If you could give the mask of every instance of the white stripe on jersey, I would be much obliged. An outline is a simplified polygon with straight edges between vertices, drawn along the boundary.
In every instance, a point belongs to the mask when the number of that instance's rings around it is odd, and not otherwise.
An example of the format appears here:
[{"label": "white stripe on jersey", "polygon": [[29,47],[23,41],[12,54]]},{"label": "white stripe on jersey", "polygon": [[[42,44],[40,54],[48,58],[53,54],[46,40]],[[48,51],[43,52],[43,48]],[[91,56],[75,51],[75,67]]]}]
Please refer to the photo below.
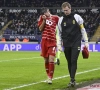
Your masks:
[{"label": "white stripe on jersey", "polygon": [[57,37],[46,34],[41,35],[45,37],[44,35],[55,38]]},{"label": "white stripe on jersey", "polygon": [[43,34],[48,34],[48,33],[56,35],[56,33],[53,33],[45,31],[44,30]]},{"label": "white stripe on jersey", "polygon": [[55,29],[50,27],[50,28],[45,27],[44,29],[49,30],[55,30],[56,28]]}]

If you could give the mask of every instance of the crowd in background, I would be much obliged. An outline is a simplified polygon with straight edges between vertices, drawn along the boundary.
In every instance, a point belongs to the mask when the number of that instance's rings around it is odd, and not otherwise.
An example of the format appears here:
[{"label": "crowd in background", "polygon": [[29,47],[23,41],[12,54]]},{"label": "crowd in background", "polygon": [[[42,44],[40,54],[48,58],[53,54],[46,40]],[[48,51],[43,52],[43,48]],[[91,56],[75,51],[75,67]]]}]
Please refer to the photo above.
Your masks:
[{"label": "crowd in background", "polygon": [[87,33],[88,33],[88,37],[90,37],[91,38],[95,32],[96,28],[97,30],[98,25],[100,25],[100,11],[97,13],[91,12],[91,10],[87,9],[86,12],[81,13],[77,13],[79,14],[83,17],[84,21],[84,23]]},{"label": "crowd in background", "polygon": [[[11,19],[12,20],[12,24],[9,25],[7,30],[5,30],[4,34],[10,34],[15,35],[13,34],[24,35],[40,35],[41,33],[38,28],[37,25],[37,21],[39,17],[40,13],[40,11],[36,13],[32,12],[28,12],[28,10],[23,10],[20,12],[10,12],[5,14],[7,14],[7,18]],[[88,33],[88,37],[92,37],[92,36],[94,33],[97,27],[100,22],[100,14],[98,13],[91,12],[91,10],[87,9],[86,11],[85,9],[83,13],[81,10],[81,12],[77,10],[74,10],[74,11],[82,16],[84,20],[84,24],[87,32]],[[57,14],[57,13],[58,12],[54,13]]]},{"label": "crowd in background", "polygon": [[[11,20],[12,20],[12,22],[5,31],[4,34],[19,35],[41,35],[41,33],[38,28],[37,25],[37,21],[41,12],[41,8],[39,9],[34,9],[33,12],[31,8],[30,12],[28,9],[19,9],[21,10],[14,9],[16,10],[8,9],[0,9],[0,31],[4,25],[5,24]],[[95,32],[96,29],[99,24],[100,26],[100,9],[92,11],[92,9],[73,9],[73,11],[81,15],[84,20],[84,24],[89,37],[91,38]],[[5,0],[5,3],[4,0],[0,0],[0,4],[2,8],[2,6],[13,7],[41,7],[46,6],[50,7],[54,6],[56,7],[60,7],[62,2],[66,1],[64,0],[55,0],[57,1],[53,0],[48,1],[46,0],[42,0],[41,2],[38,0],[10,0],[8,3],[8,0]],[[92,7],[98,7],[100,3],[100,0],[66,0],[69,1],[71,3],[72,7],[83,7],[87,6]],[[60,11],[58,12],[57,8],[55,9],[50,9],[51,13],[53,13],[53,14],[61,16],[62,14],[62,12]]]},{"label": "crowd in background", "polygon": [[[37,23],[36,25],[39,14],[33,13],[28,13],[28,11],[24,10],[23,10],[20,12],[13,13],[13,18],[12,16],[13,20],[12,18],[12,24],[11,24],[7,27],[12,30],[12,34],[21,34],[24,35],[22,34],[27,35],[33,35],[37,33],[36,30],[37,32]],[[11,14],[10,12],[9,14]]]},{"label": "crowd in background", "polygon": [[[41,0],[43,1],[37,0],[0,0],[0,7],[41,7],[45,6],[50,7],[60,7],[63,2],[67,1],[65,0]],[[100,0],[66,0],[68,1],[67,2],[71,3],[72,7],[81,7],[79,6],[84,7],[99,7],[100,3]]]},{"label": "crowd in background", "polygon": [[3,11],[1,12],[0,13],[0,31],[4,25],[7,21],[7,13],[4,13]]}]

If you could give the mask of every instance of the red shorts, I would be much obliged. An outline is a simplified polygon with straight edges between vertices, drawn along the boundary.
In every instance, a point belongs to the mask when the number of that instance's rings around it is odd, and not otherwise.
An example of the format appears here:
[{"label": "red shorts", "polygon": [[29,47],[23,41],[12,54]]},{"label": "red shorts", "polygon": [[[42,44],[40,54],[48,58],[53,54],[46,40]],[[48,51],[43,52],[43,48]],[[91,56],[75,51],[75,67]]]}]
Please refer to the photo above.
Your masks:
[{"label": "red shorts", "polygon": [[56,42],[47,40],[48,39],[42,39],[41,44],[41,56],[45,57],[43,58],[48,58],[50,56],[48,55],[52,55],[55,56],[56,54]]}]

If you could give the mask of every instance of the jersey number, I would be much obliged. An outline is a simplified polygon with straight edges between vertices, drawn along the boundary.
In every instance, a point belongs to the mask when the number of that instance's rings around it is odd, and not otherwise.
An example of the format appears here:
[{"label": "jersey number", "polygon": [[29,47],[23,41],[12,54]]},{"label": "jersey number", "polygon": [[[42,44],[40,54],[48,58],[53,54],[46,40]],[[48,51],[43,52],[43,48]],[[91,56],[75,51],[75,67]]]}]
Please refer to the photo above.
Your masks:
[{"label": "jersey number", "polygon": [[54,23],[52,21],[46,20],[46,24],[48,25],[52,25]]}]

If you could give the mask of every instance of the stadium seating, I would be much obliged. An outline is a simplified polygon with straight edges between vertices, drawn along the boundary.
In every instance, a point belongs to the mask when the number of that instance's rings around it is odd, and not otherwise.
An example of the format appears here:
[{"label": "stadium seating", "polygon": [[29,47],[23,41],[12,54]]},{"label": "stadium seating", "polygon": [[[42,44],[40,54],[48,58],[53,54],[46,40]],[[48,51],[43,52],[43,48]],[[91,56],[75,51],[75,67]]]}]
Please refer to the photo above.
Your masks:
[{"label": "stadium seating", "polygon": [[[23,10],[20,12],[11,12],[7,13],[10,19],[13,20],[12,23],[12,25],[11,23],[5,31],[4,34],[9,34],[14,35],[18,34],[16,35],[41,35],[41,33],[38,28],[37,25],[37,21],[40,14],[40,12],[38,9],[36,13],[32,12],[28,12],[28,10]],[[97,27],[100,22],[100,17],[99,13],[90,12],[92,11],[88,9],[84,9],[80,10],[78,9],[74,9],[72,10],[79,14],[83,17],[85,23],[84,23],[86,30],[88,33],[88,37],[92,37],[92,36],[94,33]],[[49,10],[52,12],[53,12],[53,9]],[[55,14],[58,14],[56,10]],[[11,16],[12,14],[12,18]]]},{"label": "stadium seating", "polygon": [[[41,35],[41,33],[38,28],[37,25],[37,21],[39,17],[41,10],[41,8],[37,9],[36,7],[42,7],[44,6],[51,7],[50,12],[51,10],[51,13],[61,16],[62,14],[61,10],[56,7],[61,7],[61,4],[66,0],[60,0],[61,1],[57,0],[56,1],[54,0],[42,0],[41,2],[38,0],[8,0],[10,1],[6,0],[5,1],[4,3],[4,0],[0,0],[0,3],[1,7],[6,7],[4,6],[9,7],[33,7],[35,8],[27,9],[12,9],[14,8],[9,9],[5,10],[7,9],[1,9],[0,12],[1,12],[0,15],[0,30],[3,26],[4,25],[11,20],[12,20],[12,25],[11,23],[5,31],[4,30],[4,35]],[[100,9],[96,10],[89,9],[85,8],[88,6],[91,7],[99,7],[100,1],[100,0],[91,0],[91,3],[90,0],[67,0],[68,2],[70,2],[72,6],[72,7],[76,7],[76,8],[78,9],[73,9],[73,11],[79,14],[83,17],[84,21],[84,23],[86,30],[88,34],[88,36],[90,39],[93,35],[98,25],[100,25],[100,17],[99,12],[100,14]],[[81,9],[77,8],[77,7],[86,7],[83,9]],[[56,8],[51,8],[54,7]]]},{"label": "stadium seating", "polygon": [[[41,7],[45,6],[50,7],[60,7],[62,3],[66,1],[66,0],[42,0],[40,3],[40,0],[0,0],[0,7]],[[99,4],[100,6],[100,0],[67,0],[70,4],[71,3],[72,6],[75,7],[88,7],[86,6],[93,7],[100,7]]]}]

